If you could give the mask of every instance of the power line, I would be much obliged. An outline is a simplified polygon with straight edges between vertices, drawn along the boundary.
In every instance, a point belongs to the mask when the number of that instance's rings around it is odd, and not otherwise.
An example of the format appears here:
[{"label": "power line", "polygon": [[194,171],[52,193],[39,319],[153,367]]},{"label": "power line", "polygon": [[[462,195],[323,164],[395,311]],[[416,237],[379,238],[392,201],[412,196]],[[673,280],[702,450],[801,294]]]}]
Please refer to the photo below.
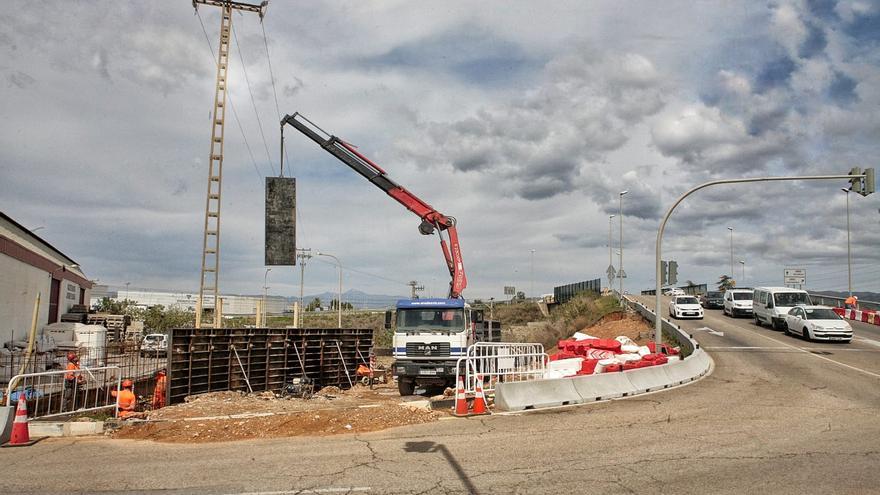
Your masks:
[{"label": "power line", "polygon": [[243,58],[243,54],[237,36],[234,24],[231,29],[236,43],[236,46],[242,65],[247,87],[255,114],[259,130],[262,138],[268,161],[274,176],[276,173],[272,161],[258,111],[256,106],[254,97],[247,73],[246,66]]},{"label": "power line", "polygon": [[[343,270],[356,273],[390,282],[406,286],[408,286],[408,283],[374,274],[367,272],[359,270],[343,265]],[[319,258],[314,258],[318,261],[325,264],[336,267],[337,265],[328,261],[323,260]]]},{"label": "power line", "polygon": [[[253,167],[262,183],[263,176],[257,165],[253,154],[246,137],[242,126],[237,114],[231,95],[227,93],[226,97],[228,100],[235,120],[238,125],[243,140],[252,162]],[[198,18],[210,52],[212,60],[212,65],[216,66],[214,50],[199,12],[197,9],[196,14]]]}]

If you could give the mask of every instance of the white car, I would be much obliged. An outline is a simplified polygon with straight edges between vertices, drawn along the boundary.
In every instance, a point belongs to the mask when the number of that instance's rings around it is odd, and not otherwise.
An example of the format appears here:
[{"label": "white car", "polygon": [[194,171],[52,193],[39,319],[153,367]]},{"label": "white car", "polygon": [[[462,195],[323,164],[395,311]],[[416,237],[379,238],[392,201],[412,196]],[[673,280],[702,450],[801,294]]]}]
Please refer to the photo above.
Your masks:
[{"label": "white car", "polygon": [[790,335],[794,333],[800,335],[807,340],[818,340],[851,342],[853,334],[852,327],[830,308],[825,306],[798,306],[791,309],[785,317],[785,333]]},{"label": "white car", "polygon": [[723,313],[732,317],[736,317],[741,315],[752,316],[753,312],[753,291],[745,289],[729,289],[724,293],[723,304]]},{"label": "white car", "polygon": [[680,296],[674,296],[672,301],[669,304],[669,315],[674,318],[692,318],[703,319],[704,316],[703,309],[698,299],[694,296]]},{"label": "white car", "polygon": [[167,356],[168,339],[166,334],[149,334],[144,337],[140,347],[140,353],[141,357],[145,357],[149,356],[152,357]]},{"label": "white car", "polygon": [[676,288],[672,288],[667,290],[664,294],[668,296],[682,296],[686,295],[686,294],[683,289]]}]

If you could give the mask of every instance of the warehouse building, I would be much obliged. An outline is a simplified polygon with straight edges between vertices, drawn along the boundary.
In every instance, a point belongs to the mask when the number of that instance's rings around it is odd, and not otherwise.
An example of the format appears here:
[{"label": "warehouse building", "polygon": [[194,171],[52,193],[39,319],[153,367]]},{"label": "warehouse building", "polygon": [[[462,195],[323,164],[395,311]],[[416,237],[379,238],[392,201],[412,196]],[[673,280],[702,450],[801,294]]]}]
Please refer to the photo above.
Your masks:
[{"label": "warehouse building", "polygon": [[[96,286],[92,293],[91,306],[97,305],[103,297],[121,301],[127,299],[137,306],[145,308],[160,305],[166,308],[174,308],[191,311],[195,311],[198,293],[192,292],[179,292],[156,289],[125,287],[112,288],[108,286]],[[223,314],[230,316],[254,315],[259,301],[263,300],[262,296],[226,294],[220,296],[223,301]],[[266,310],[267,314],[281,314],[292,310],[291,306],[292,302],[285,297],[268,295],[265,299]]]},{"label": "warehouse building", "polygon": [[73,305],[88,304],[92,285],[76,262],[4,213],[0,211],[0,346],[12,340],[25,340],[31,327],[36,297],[40,293],[40,303],[37,318],[37,330],[47,324],[59,321],[61,315],[68,311]]}]

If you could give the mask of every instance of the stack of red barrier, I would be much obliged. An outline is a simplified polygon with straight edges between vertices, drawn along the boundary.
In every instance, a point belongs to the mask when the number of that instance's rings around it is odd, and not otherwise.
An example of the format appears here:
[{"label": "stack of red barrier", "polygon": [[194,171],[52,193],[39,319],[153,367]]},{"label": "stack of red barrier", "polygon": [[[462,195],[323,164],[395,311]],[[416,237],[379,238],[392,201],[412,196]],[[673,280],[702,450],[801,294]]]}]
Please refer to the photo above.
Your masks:
[{"label": "stack of red barrier", "polygon": [[[601,359],[613,358],[621,353],[621,342],[613,339],[589,339],[581,340],[567,339],[558,341],[559,352],[549,357],[551,361],[576,358],[583,358],[579,375],[588,375],[593,374],[598,363]],[[669,361],[667,356],[679,355],[679,350],[666,344],[661,344],[659,353],[654,341],[646,344],[651,353],[644,355],[639,361],[629,361],[623,364],[617,363],[605,366],[603,372],[607,373],[665,364]]]}]

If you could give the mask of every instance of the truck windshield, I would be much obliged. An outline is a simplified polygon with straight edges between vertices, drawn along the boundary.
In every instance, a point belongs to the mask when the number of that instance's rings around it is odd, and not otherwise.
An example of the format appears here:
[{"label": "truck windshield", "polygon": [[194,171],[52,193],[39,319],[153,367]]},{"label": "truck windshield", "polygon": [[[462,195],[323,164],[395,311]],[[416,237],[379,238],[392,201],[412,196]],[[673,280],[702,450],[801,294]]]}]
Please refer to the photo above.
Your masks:
[{"label": "truck windshield", "polygon": [[428,308],[400,309],[397,312],[397,332],[428,331],[456,332],[464,330],[464,310],[460,308],[449,309],[445,308],[428,309]]},{"label": "truck windshield", "polygon": [[753,295],[752,293],[742,292],[734,292],[733,295],[733,299],[736,300],[751,300],[753,299]]},{"label": "truck windshield", "polygon": [[774,299],[776,306],[783,307],[790,307],[798,305],[807,305],[811,304],[809,297],[805,292],[783,292],[774,294]]}]

